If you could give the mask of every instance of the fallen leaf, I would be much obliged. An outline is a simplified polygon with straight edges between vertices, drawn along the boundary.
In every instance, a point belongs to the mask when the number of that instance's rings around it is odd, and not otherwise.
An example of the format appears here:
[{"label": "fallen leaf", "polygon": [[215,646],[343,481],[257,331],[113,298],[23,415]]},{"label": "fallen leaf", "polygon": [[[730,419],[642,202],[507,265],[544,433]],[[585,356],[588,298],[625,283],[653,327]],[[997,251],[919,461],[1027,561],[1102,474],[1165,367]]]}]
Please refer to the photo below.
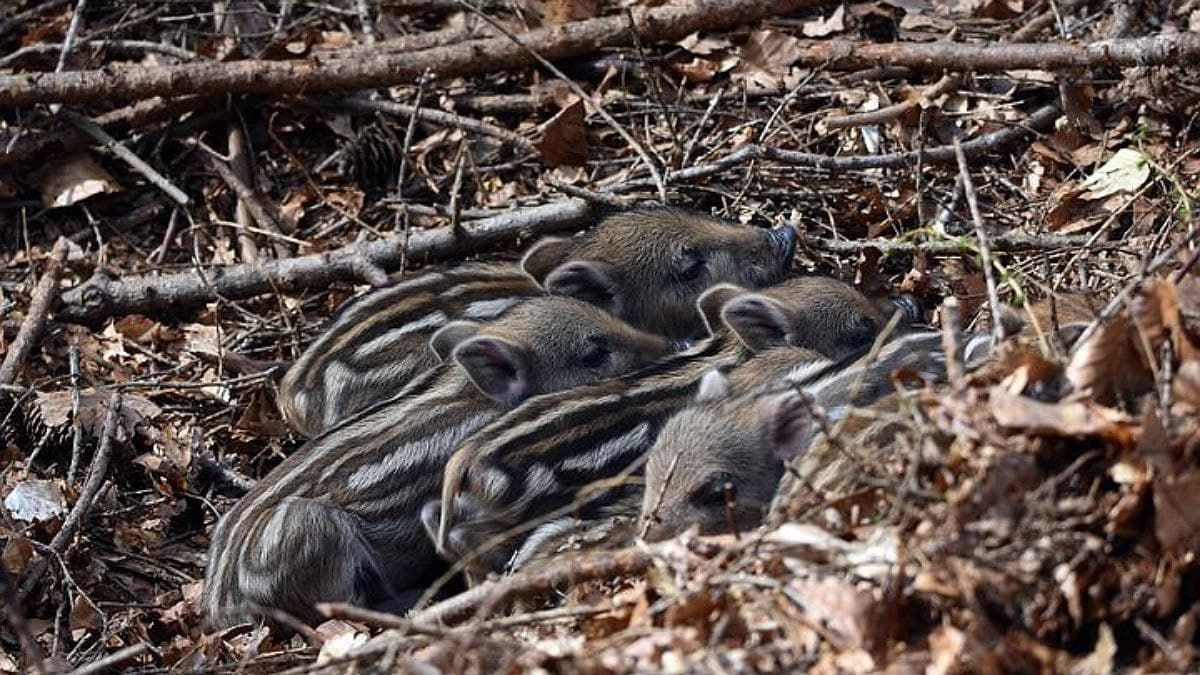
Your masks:
[{"label": "fallen leaf", "polygon": [[1028,433],[1078,437],[1096,435],[1108,438],[1128,439],[1132,423],[1128,416],[1116,410],[1088,402],[1045,403],[1023,396],[1012,394],[997,385],[989,390],[989,399],[993,415],[999,425],[1006,428],[1023,430]]},{"label": "fallen leaf", "polygon": [[55,168],[49,170],[42,175],[39,187],[41,193],[43,205],[49,208],[70,206],[98,194],[118,192],[121,188],[114,177],[85,153],[80,153],[71,156]]},{"label": "fallen leaf", "polygon": [[1120,192],[1132,193],[1138,190],[1149,178],[1151,170],[1148,160],[1140,151],[1130,148],[1122,148],[1082,183],[1082,187],[1088,191],[1082,197],[1089,200],[1098,200]]},{"label": "fallen leaf", "polygon": [[563,165],[580,166],[586,163],[588,155],[588,147],[585,120],[584,102],[580,99],[562,110],[543,127],[542,136],[536,145],[540,155],[550,164],[557,167]]},{"label": "fallen leaf", "polygon": [[770,73],[781,75],[785,73],[788,67],[797,61],[804,51],[803,43],[798,39],[777,31],[769,30],[761,30],[753,33],[749,36],[742,50],[742,57],[744,62]]},{"label": "fallen leaf", "polygon": [[597,0],[545,0],[542,10],[542,25],[556,25],[593,18],[598,15],[599,9]]},{"label": "fallen leaf", "polygon": [[1155,510],[1154,530],[1157,538],[1165,550],[1174,552],[1189,548],[1194,554],[1196,547],[1196,536],[1200,529],[1200,470],[1193,469],[1179,477],[1161,478],[1154,485],[1153,498]]},{"label": "fallen leaf", "polygon": [[19,482],[4,499],[4,506],[15,520],[31,523],[41,523],[66,514],[67,510],[66,500],[59,481],[30,479]]},{"label": "fallen leaf", "polygon": [[31,541],[25,537],[15,534],[8,536],[3,549],[2,557],[4,570],[10,577],[19,579],[24,576],[29,562],[32,557],[34,549]]},{"label": "fallen leaf", "polygon": [[[107,415],[110,396],[109,392],[98,392],[92,388],[80,391],[79,414],[77,422],[87,432],[94,437],[98,437],[102,432],[105,419]],[[71,423],[72,395],[69,390],[47,393],[37,392],[36,404],[43,422],[47,427],[64,427]],[[125,394],[122,398],[120,417],[122,438],[132,434],[143,420],[156,418],[162,411],[157,405],[145,398],[137,395]]]},{"label": "fallen leaf", "polygon": [[696,55],[705,56],[711,55],[728,50],[733,46],[727,39],[712,37],[701,38],[698,33],[692,33],[676,43],[680,47],[689,52]]},{"label": "fallen leaf", "polygon": [[98,633],[103,628],[104,618],[96,608],[81,594],[77,594],[72,606],[69,618],[69,625],[73,639],[77,641],[84,637],[87,633]]},{"label": "fallen leaf", "polygon": [[845,30],[844,13],[844,5],[838,5],[832,14],[827,18],[818,18],[804,23],[801,28],[803,35],[810,37],[824,37]]}]

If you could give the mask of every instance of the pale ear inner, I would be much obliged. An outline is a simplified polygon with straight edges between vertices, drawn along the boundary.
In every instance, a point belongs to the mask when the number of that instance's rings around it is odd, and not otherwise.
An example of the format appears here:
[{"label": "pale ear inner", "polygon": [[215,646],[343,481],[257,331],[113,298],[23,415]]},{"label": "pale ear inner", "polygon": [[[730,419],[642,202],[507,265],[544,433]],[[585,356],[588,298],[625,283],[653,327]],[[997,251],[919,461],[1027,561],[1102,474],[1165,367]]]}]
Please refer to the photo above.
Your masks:
[{"label": "pale ear inner", "polygon": [[726,283],[722,283],[711,286],[701,294],[697,300],[696,307],[710,336],[715,335],[726,327],[721,318],[721,311],[726,303],[736,297],[749,291],[737,285]]},{"label": "pale ear inner", "polygon": [[441,361],[445,361],[450,358],[452,352],[457,345],[477,334],[482,324],[470,321],[459,320],[450,322],[435,332],[430,339],[429,346]]},{"label": "pale ear inner", "polygon": [[805,452],[814,434],[815,424],[812,399],[808,394],[794,390],[790,390],[764,401],[764,431],[768,446],[775,458],[781,461],[787,461]]},{"label": "pale ear inner", "polygon": [[572,240],[567,238],[549,237],[540,240],[531,246],[521,259],[520,264],[521,269],[535,280],[539,285],[543,284],[549,274],[566,260],[574,244]]},{"label": "pale ear inner", "polygon": [[760,294],[744,294],[726,302],[721,311],[721,319],[751,351],[760,352],[775,347],[789,345],[790,322],[787,313],[779,303],[771,298]]},{"label": "pale ear inner", "polygon": [[528,360],[522,347],[497,337],[483,336],[465,340],[453,350],[453,357],[479,390],[490,398],[506,405],[514,405],[528,396],[531,386]]},{"label": "pale ear inner", "polygon": [[575,298],[611,312],[616,310],[616,284],[609,265],[595,261],[571,261],[558,266],[545,278],[543,285],[549,293]]},{"label": "pale ear inner", "polygon": [[697,403],[712,402],[727,397],[729,394],[730,388],[728,379],[718,369],[713,369],[706,372],[701,379],[695,399]]}]

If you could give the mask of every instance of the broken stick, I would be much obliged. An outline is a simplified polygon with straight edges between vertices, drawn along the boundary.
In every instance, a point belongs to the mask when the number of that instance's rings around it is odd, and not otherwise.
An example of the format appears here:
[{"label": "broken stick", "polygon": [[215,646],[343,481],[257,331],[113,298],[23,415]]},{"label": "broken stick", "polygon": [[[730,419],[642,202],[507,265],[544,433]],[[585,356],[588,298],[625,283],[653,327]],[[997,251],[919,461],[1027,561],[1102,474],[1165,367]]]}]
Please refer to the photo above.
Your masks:
[{"label": "broken stick", "polygon": [[589,224],[593,214],[590,205],[582,200],[573,199],[512,211],[463,225],[460,236],[447,227],[412,232],[406,245],[404,236],[350,245],[333,251],[287,259],[240,265],[163,275],[134,276],[114,279],[98,269],[87,282],[64,293],[58,318],[83,323],[95,322],[112,316],[133,313],[151,313],[196,306],[220,298],[235,300],[278,291],[286,292],[325,287],[331,283],[358,280],[370,282],[382,278],[378,271],[398,268],[401,260],[435,260],[461,257],[489,247],[535,235],[583,228]]},{"label": "broken stick", "polygon": [[44,330],[48,313],[57,295],[59,281],[61,277],[70,242],[61,237],[56,243],[50,254],[44,273],[33,293],[26,316],[0,367],[0,384],[8,385],[14,383],[19,370]]}]

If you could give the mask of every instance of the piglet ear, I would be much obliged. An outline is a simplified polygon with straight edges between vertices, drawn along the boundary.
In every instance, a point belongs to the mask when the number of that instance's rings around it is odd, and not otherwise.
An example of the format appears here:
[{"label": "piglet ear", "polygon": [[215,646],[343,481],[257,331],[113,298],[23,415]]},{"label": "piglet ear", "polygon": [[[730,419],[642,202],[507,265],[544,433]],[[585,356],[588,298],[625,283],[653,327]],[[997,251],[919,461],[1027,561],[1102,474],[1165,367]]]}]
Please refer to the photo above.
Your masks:
[{"label": "piglet ear", "polygon": [[750,350],[757,353],[775,347],[787,345],[790,328],[790,323],[786,312],[778,302],[769,297],[759,294],[745,294],[734,298],[725,304],[721,313],[722,320]]},{"label": "piglet ear", "polygon": [[764,406],[764,433],[767,446],[776,460],[787,461],[805,452],[815,433],[816,425],[813,413],[813,401],[808,394],[793,389],[765,400]]},{"label": "piglet ear", "polygon": [[544,279],[543,286],[552,294],[576,298],[610,312],[614,311],[616,302],[616,283],[609,265],[593,261],[573,261],[558,266]]},{"label": "piglet ear", "polygon": [[695,400],[699,403],[703,403],[715,401],[729,396],[729,383],[727,378],[718,369],[713,369],[706,372],[699,383],[698,390]]},{"label": "piglet ear", "polygon": [[462,342],[476,335],[481,327],[479,323],[464,320],[450,322],[438,330],[431,336],[429,345],[441,362],[449,359],[454,348]]},{"label": "piglet ear", "polygon": [[553,270],[566,261],[575,243],[572,239],[553,237],[548,237],[538,241],[526,252],[520,263],[521,269],[528,274],[539,284],[544,284],[545,279]]},{"label": "piglet ear", "polygon": [[721,283],[710,287],[701,294],[697,301],[697,310],[700,314],[709,335],[716,335],[726,327],[721,318],[721,311],[726,303],[733,298],[747,292],[744,288],[733,284]]},{"label": "piglet ear", "polygon": [[515,405],[529,396],[532,388],[529,360],[524,348],[501,338],[489,336],[479,336],[464,341],[453,350],[453,357],[480,391],[497,402],[507,405]]}]

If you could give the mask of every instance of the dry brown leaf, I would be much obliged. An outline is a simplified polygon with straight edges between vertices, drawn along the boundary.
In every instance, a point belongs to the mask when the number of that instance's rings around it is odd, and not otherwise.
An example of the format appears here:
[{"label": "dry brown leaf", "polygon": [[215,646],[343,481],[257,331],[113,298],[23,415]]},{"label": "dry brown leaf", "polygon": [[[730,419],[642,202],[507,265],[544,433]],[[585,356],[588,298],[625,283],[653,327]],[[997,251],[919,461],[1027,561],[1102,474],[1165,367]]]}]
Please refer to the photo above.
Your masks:
[{"label": "dry brown leaf", "polygon": [[597,0],[544,0],[541,16],[543,25],[555,25],[592,18],[598,15],[599,9],[599,4]]},{"label": "dry brown leaf", "polygon": [[1116,410],[1088,402],[1043,403],[1023,396],[1012,394],[997,385],[988,392],[993,416],[1001,427],[1023,430],[1028,433],[1064,436],[1100,436],[1116,440],[1131,441],[1132,422],[1128,416]]},{"label": "dry brown leaf", "polygon": [[[1101,324],[1087,341],[1077,346],[1077,350],[1067,364],[1066,377],[1076,391],[1091,391],[1093,396],[1102,403],[1111,404],[1121,400],[1131,400],[1150,390],[1154,382],[1154,378],[1141,349],[1135,342],[1137,337],[1127,312],[1122,312],[1105,324]],[[1111,364],[1121,364],[1121,368],[1114,368]]]},{"label": "dry brown leaf", "polygon": [[542,137],[536,144],[540,156],[553,166],[580,166],[586,163],[588,155],[588,146],[585,119],[584,102],[580,99],[562,110],[543,127]]},{"label": "dry brown leaf", "polygon": [[771,30],[763,30],[752,33],[747,40],[742,51],[743,60],[765,70],[781,72],[797,61],[804,52],[803,44],[800,40],[780,32]]},{"label": "dry brown leaf", "polygon": [[63,160],[61,164],[47,170],[40,175],[39,186],[43,205],[49,208],[70,206],[98,194],[118,192],[121,188],[115,178],[86,153],[78,153]]},{"label": "dry brown leaf", "polygon": [[81,594],[76,596],[75,600],[72,606],[69,618],[69,625],[73,639],[78,640],[90,632],[98,632],[103,628],[104,618],[88,599]]},{"label": "dry brown leaf", "polygon": [[[80,391],[79,416],[78,422],[91,435],[97,437],[102,431],[110,397],[109,392],[98,392],[92,388]],[[119,430],[120,438],[127,438],[143,420],[156,418],[162,410],[146,398],[137,395],[125,394],[122,399]],[[70,424],[72,407],[71,392],[67,391],[46,393],[38,392],[36,401],[43,423],[50,427],[62,427]]]},{"label": "dry brown leaf", "polygon": [[25,537],[15,534],[11,534],[7,538],[1,555],[4,569],[10,577],[19,579],[24,576],[34,549],[31,541]]},{"label": "dry brown leaf", "polygon": [[1200,470],[1192,469],[1185,474],[1175,477],[1162,477],[1155,482],[1153,494],[1155,511],[1155,535],[1165,550],[1182,554],[1186,549],[1196,553],[1197,535],[1200,531]]},{"label": "dry brown leaf", "polygon": [[819,17],[804,23],[801,28],[802,33],[807,37],[824,37],[845,30],[844,11],[844,5],[838,5],[832,14],[826,18]]}]

